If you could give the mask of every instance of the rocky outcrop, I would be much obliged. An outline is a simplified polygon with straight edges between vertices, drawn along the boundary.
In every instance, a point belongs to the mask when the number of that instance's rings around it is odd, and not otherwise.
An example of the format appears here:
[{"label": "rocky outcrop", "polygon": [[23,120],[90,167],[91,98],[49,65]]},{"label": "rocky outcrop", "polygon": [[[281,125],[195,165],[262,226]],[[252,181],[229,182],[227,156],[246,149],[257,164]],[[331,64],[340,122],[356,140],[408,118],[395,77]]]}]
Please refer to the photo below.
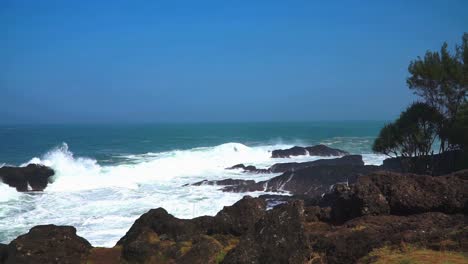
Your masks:
[{"label": "rocky outcrop", "polygon": [[344,166],[316,166],[308,167],[294,171],[287,171],[281,175],[265,181],[261,181],[254,184],[248,184],[228,186],[222,189],[223,191],[232,192],[269,191],[274,192],[288,192],[294,195],[301,195],[318,196],[330,190],[330,187],[339,182],[346,182],[351,183],[355,182],[358,176],[365,175],[375,171],[379,170],[379,166],[352,166],[346,165]]},{"label": "rocky outcrop", "polygon": [[419,214],[408,216],[397,216],[393,215],[377,216],[366,216],[353,219],[340,226],[335,226],[320,222],[311,222],[305,223],[305,228],[308,239],[314,253],[311,263],[348,264],[356,263],[374,249],[380,248],[384,246],[403,247],[411,247],[428,248],[436,250],[450,250],[466,252],[468,243],[468,232],[466,225],[468,218],[466,215],[450,215],[432,212],[430,213]]},{"label": "rocky outcrop", "polygon": [[6,259],[4,263],[8,264],[51,263],[55,263],[80,264],[86,261],[91,246],[89,242],[82,238],[76,235],[76,228],[69,226],[44,225],[34,227],[26,234],[18,237],[9,244]]},{"label": "rocky outcrop", "polygon": [[303,147],[295,146],[289,149],[277,150],[272,150],[272,158],[288,158],[292,156],[308,155],[311,156],[339,156],[348,155],[349,153],[345,151],[338,149],[332,148],[325,145],[319,144],[321,145],[317,145],[308,147]]},{"label": "rocky outcrop", "polygon": [[239,241],[237,237],[245,234],[254,228],[255,223],[265,214],[266,203],[261,199],[246,196],[232,206],[226,207],[213,217],[204,216],[189,220],[176,218],[161,208],[151,210],[138,218],[125,236],[120,239],[116,246],[122,246],[122,258],[131,263],[143,263],[152,259],[157,260],[163,258],[172,259],[178,263],[214,263],[219,254],[223,256]]},{"label": "rocky outcrop", "polygon": [[[337,176],[356,169],[354,183],[334,185],[331,192],[323,196],[297,195],[289,196],[270,210],[266,210],[266,202],[279,196],[266,195],[261,198],[245,197],[233,205],[224,207],[215,217],[205,216],[192,219],[178,219],[161,208],[151,210],[141,216],[114,248],[92,248],[88,242],[77,235],[74,227],[43,226],[33,227],[29,233],[18,237],[7,246],[0,244],[0,263],[187,263],[279,263],[322,263],[335,264],[368,263],[372,258],[371,251],[385,247],[399,248],[414,247],[448,251],[468,252],[468,188],[468,170],[437,177],[386,172],[376,172],[372,166],[330,166],[335,169],[342,167],[343,171],[337,171]],[[314,166],[301,169],[316,173],[329,166]],[[372,170],[365,175],[359,176],[362,170]],[[322,177],[333,177],[324,172]]]},{"label": "rocky outcrop", "polygon": [[341,223],[353,218],[366,215],[380,215],[384,214],[405,215],[415,214],[429,212],[441,212],[450,214],[459,213],[468,214],[468,174],[468,169],[451,175],[435,177],[429,176],[410,174],[403,174],[387,172],[379,172],[364,176],[359,178],[356,183],[350,186],[342,185],[337,185],[331,193],[325,195],[320,203],[324,206],[330,205],[332,220],[337,223]]},{"label": "rocky outcrop", "polygon": [[30,164],[25,167],[12,167],[6,166],[0,168],[0,180],[4,183],[8,185],[17,189],[17,191],[23,192],[30,191],[41,191],[45,189],[47,185],[51,180],[51,176],[54,176],[54,171],[50,168],[42,165],[36,164]]},{"label": "rocky outcrop", "polygon": [[347,155],[339,158],[327,159],[321,159],[313,161],[305,162],[278,163],[271,166],[268,171],[272,173],[277,173],[289,171],[294,171],[305,168],[315,166],[341,166],[345,165],[362,166],[364,165],[361,155]]}]

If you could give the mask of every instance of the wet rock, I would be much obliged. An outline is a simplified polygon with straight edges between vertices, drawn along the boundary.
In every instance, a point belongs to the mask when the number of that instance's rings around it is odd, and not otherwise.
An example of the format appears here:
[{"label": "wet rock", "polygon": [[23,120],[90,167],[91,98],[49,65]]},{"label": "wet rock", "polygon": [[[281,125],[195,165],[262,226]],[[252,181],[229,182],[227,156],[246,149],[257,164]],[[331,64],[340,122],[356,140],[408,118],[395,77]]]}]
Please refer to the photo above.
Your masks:
[{"label": "wet rock", "polygon": [[208,185],[219,185],[223,186],[236,185],[250,185],[255,183],[255,181],[254,180],[250,180],[234,179],[228,178],[230,179],[218,180],[205,180],[191,184],[191,185],[195,186]]},{"label": "wet rock", "polygon": [[265,181],[261,181],[254,184],[235,186],[237,185],[224,187],[222,191],[233,192],[265,191],[278,192],[289,192],[294,195],[298,195],[319,196],[329,191],[332,186],[337,183],[344,182],[351,183],[355,182],[358,177],[379,170],[379,166],[358,166],[343,165],[339,166],[316,166],[308,167],[294,171],[287,171],[281,175]]},{"label": "wet rock", "polygon": [[443,212],[448,214],[461,213],[468,214],[468,188],[468,180],[465,178],[468,174],[468,170],[451,175],[434,177],[421,175],[409,174],[403,174],[388,172],[379,172],[364,176],[359,178],[356,183],[350,186],[338,185],[333,192],[324,196],[321,202],[322,206],[331,206],[332,211],[331,215],[334,222],[341,223],[358,216],[369,215],[379,215],[383,214],[406,215],[417,214],[427,212]]},{"label": "wet rock", "polygon": [[17,191],[23,192],[30,191],[41,191],[45,189],[47,185],[51,180],[51,176],[54,176],[54,171],[50,168],[42,165],[36,164],[30,164],[25,167],[12,167],[6,166],[0,168],[0,180],[4,183],[8,185],[17,189]]},{"label": "wet rock", "polygon": [[271,166],[268,170],[273,173],[277,173],[282,172],[299,170],[307,167],[318,166],[341,166],[345,165],[362,166],[364,165],[361,155],[347,155],[339,158],[329,159],[321,159],[313,161],[307,162],[301,162],[281,163],[277,163]]},{"label": "wet rock", "polygon": [[26,234],[20,236],[11,242],[8,247],[8,253],[5,264],[40,263],[56,263],[79,264],[85,262],[91,247],[90,243],[83,238],[76,235],[76,228],[69,226],[44,225],[34,227]]},{"label": "wet rock", "polygon": [[243,164],[238,164],[231,167],[225,168],[228,170],[241,169],[245,172],[258,173],[269,173],[271,172],[267,169],[259,169],[254,166],[250,165],[246,166]]},{"label": "wet rock", "polygon": [[314,156],[339,156],[348,155],[349,153],[345,151],[329,147],[325,145],[319,144],[321,145],[317,145],[309,147],[302,147],[296,146],[289,149],[279,150],[272,150],[272,158],[287,158],[293,156],[307,155]]}]

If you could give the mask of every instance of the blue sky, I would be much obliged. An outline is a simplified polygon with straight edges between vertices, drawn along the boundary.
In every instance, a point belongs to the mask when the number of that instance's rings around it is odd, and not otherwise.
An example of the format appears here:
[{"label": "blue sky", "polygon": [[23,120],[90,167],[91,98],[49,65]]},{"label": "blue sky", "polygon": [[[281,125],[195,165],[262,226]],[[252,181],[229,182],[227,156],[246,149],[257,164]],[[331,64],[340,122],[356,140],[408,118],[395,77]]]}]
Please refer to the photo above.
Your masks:
[{"label": "blue sky", "polygon": [[2,0],[0,4],[0,123],[175,122],[353,120],[385,120],[393,118],[415,98],[405,85],[408,62],[429,49],[438,49],[444,40],[452,46],[460,41],[463,32],[468,30],[468,1],[194,1],[42,1]]}]

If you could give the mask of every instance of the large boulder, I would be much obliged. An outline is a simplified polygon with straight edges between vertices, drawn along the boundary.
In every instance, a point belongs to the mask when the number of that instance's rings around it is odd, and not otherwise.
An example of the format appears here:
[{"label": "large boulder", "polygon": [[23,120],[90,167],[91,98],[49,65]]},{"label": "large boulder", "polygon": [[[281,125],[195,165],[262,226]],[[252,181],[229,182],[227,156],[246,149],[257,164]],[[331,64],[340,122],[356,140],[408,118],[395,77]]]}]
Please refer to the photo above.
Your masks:
[{"label": "large boulder", "polygon": [[42,225],[34,227],[26,234],[18,237],[9,244],[7,256],[5,262],[7,264],[51,263],[78,264],[85,263],[91,246],[90,243],[83,238],[76,235],[76,229],[71,226]]},{"label": "large boulder", "polygon": [[8,185],[17,189],[17,191],[23,192],[30,191],[41,191],[45,189],[47,185],[51,180],[51,176],[54,176],[54,171],[50,168],[42,165],[36,164],[30,164],[25,167],[12,167],[6,166],[0,168],[0,180],[4,183]]},{"label": "large boulder", "polygon": [[303,147],[295,146],[289,149],[285,149],[275,150],[272,151],[272,158],[288,158],[292,156],[308,155],[311,156],[339,156],[348,155],[349,153],[345,151],[338,149],[332,148],[322,144],[308,147]]},{"label": "large boulder", "polygon": [[449,214],[460,213],[468,214],[468,171],[468,170],[449,175],[436,177],[411,174],[404,174],[388,172],[383,171],[370,174],[359,178],[356,183],[350,186],[338,185],[333,192],[324,196],[321,202],[323,206],[329,205],[332,209],[331,215],[333,220],[339,223],[359,216],[368,215],[379,215],[383,214],[406,215],[417,214],[427,212],[441,212]]}]

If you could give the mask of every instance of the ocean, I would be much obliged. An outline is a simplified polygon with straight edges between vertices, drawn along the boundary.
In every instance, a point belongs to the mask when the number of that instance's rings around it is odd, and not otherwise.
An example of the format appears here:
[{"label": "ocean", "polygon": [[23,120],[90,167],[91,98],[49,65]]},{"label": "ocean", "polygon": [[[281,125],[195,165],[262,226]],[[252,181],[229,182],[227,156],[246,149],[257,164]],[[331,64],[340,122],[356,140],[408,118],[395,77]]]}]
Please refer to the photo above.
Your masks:
[{"label": "ocean", "polygon": [[380,165],[385,156],[372,153],[371,145],[385,121],[335,121],[330,122],[276,123],[211,123],[163,124],[109,124],[87,125],[0,125],[0,165],[24,166],[30,163],[40,163],[51,167],[55,170],[54,181],[44,192],[30,193],[21,193],[0,182],[0,243],[8,243],[19,235],[25,233],[33,226],[43,224],[70,225],[76,227],[79,235],[87,239],[94,246],[112,246],[125,234],[136,219],[151,208],[162,207],[178,218],[191,218],[203,215],[214,215],[225,206],[231,205],[245,195],[258,196],[264,192],[244,193],[224,193],[216,186],[182,186],[206,179],[211,180],[229,178],[252,179],[258,181],[273,177],[280,174],[252,174],[224,169],[240,163],[266,168],[277,162],[306,161],[320,159],[312,156],[301,156],[288,159],[271,159],[271,150],[291,147],[295,145],[308,146],[320,143],[345,150],[353,154],[362,154],[365,164]]}]

